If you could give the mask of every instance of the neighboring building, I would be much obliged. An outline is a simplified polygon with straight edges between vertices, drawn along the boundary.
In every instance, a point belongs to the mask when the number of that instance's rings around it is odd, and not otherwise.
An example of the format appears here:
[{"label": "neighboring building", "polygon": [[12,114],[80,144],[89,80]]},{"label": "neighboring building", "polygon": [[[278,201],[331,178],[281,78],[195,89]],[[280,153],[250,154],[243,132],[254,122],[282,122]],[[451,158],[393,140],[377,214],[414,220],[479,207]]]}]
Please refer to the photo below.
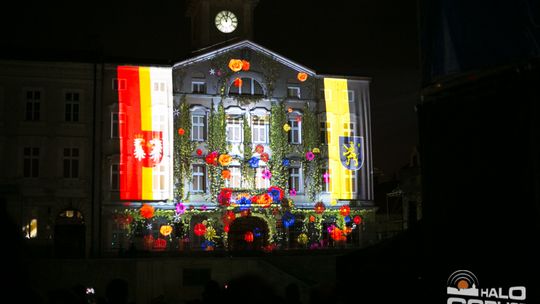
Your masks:
[{"label": "neighboring building", "polygon": [[22,232],[31,246],[44,255],[82,256],[89,253],[91,239],[93,212],[92,207],[93,167],[93,141],[94,119],[93,112],[98,96],[95,86],[100,80],[93,64],[63,62],[59,63],[14,61],[1,61],[0,67],[0,155],[4,160],[0,166],[0,181],[7,211],[14,221],[22,227]]}]

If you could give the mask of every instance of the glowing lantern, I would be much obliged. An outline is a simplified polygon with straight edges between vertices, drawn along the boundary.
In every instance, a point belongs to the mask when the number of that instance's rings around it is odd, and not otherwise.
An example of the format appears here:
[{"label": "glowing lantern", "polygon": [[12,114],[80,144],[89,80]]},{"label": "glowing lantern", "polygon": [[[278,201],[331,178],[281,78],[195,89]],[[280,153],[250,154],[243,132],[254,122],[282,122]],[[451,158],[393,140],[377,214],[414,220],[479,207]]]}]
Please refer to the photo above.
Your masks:
[{"label": "glowing lantern", "polygon": [[229,179],[231,178],[231,174],[230,170],[225,169],[225,171],[224,169],[221,173],[223,179]]},{"label": "glowing lantern", "polygon": [[353,219],[353,222],[357,225],[358,225],[362,222],[362,218],[360,216],[356,215]]},{"label": "glowing lantern", "polygon": [[255,152],[260,154],[264,152],[264,146],[259,144],[259,145],[256,146],[255,151]]},{"label": "glowing lantern", "polygon": [[250,62],[246,60],[241,60],[242,64],[242,68],[240,68],[244,71],[249,71],[250,67]]},{"label": "glowing lantern", "polygon": [[307,244],[308,240],[308,236],[304,233],[300,233],[302,234],[299,234],[297,240],[299,244],[303,245]]},{"label": "glowing lantern", "polygon": [[178,130],[178,134],[181,136],[185,134],[185,130],[183,128],[179,128]]},{"label": "glowing lantern", "polygon": [[325,207],[324,203],[322,202],[317,202],[314,209],[317,214],[320,214],[324,212],[326,208]]},{"label": "glowing lantern", "polygon": [[254,236],[252,232],[250,231],[249,231],[244,234],[244,240],[249,243],[252,243],[254,239]]},{"label": "glowing lantern", "polygon": [[167,236],[171,234],[173,230],[172,226],[168,225],[162,225],[160,228],[160,232],[163,236]]},{"label": "glowing lantern", "polygon": [[350,213],[350,207],[348,205],[344,205],[340,207],[339,210],[340,215],[344,217],[348,216]]},{"label": "glowing lantern", "polygon": [[151,206],[146,204],[143,204],[139,211],[140,211],[140,214],[143,218],[148,219],[152,218],[154,215],[154,207]]},{"label": "glowing lantern", "polygon": [[241,87],[243,82],[241,78],[236,78],[233,83],[233,85],[237,87]]},{"label": "glowing lantern", "polygon": [[302,82],[306,81],[308,77],[308,75],[307,74],[303,72],[299,72],[297,75],[297,79]]},{"label": "glowing lantern", "polygon": [[201,223],[196,223],[194,227],[194,231],[195,235],[200,236],[204,235],[206,231],[206,227],[205,225]]},{"label": "glowing lantern", "polygon": [[237,72],[241,70],[243,66],[243,64],[242,60],[236,59],[231,59],[229,62],[228,66],[233,72]]}]

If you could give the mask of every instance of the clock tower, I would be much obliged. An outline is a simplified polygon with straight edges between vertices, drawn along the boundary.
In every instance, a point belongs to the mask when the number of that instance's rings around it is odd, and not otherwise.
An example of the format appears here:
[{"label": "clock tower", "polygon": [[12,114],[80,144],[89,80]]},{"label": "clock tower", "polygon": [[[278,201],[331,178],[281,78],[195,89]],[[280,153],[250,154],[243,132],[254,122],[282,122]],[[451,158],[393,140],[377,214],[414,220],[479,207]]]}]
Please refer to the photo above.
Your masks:
[{"label": "clock tower", "polygon": [[196,50],[234,39],[241,40],[253,38],[253,16],[258,0],[187,0],[187,7],[186,16],[190,18],[191,30],[191,49]]}]

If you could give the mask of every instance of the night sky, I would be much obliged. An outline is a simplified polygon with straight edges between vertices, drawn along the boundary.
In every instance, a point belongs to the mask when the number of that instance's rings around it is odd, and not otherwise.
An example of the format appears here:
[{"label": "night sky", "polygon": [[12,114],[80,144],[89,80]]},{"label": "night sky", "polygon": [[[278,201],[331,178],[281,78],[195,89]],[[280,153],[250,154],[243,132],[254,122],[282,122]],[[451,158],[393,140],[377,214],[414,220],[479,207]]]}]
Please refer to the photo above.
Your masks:
[{"label": "night sky", "polygon": [[[319,73],[341,75],[367,76],[373,78],[371,90],[374,166],[382,170],[385,175],[382,179],[390,179],[397,170],[408,162],[411,153],[418,140],[416,114],[414,110],[420,87],[420,76],[416,11],[416,0],[338,1],[325,2],[303,1],[261,0],[255,11],[255,42],[297,62],[314,69]],[[140,3],[124,1],[102,4],[86,1],[71,2],[67,5],[53,4],[44,1],[26,2],[18,1],[0,21],[2,36],[0,44],[2,58],[21,58],[77,60],[90,58],[95,54],[102,54],[109,60],[149,63],[172,63],[190,55],[188,23],[184,17],[184,1],[157,1]]]}]

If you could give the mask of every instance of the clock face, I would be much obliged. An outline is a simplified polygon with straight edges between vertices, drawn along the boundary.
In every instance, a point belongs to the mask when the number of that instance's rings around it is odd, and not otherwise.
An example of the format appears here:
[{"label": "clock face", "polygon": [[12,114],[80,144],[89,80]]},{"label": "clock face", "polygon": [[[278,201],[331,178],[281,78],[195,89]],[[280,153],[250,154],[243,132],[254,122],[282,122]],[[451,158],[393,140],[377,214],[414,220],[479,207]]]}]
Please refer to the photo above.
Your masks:
[{"label": "clock face", "polygon": [[224,33],[229,33],[233,32],[236,28],[238,24],[238,20],[237,18],[232,12],[228,11],[221,11],[216,15],[215,20],[215,24],[218,30]]}]

